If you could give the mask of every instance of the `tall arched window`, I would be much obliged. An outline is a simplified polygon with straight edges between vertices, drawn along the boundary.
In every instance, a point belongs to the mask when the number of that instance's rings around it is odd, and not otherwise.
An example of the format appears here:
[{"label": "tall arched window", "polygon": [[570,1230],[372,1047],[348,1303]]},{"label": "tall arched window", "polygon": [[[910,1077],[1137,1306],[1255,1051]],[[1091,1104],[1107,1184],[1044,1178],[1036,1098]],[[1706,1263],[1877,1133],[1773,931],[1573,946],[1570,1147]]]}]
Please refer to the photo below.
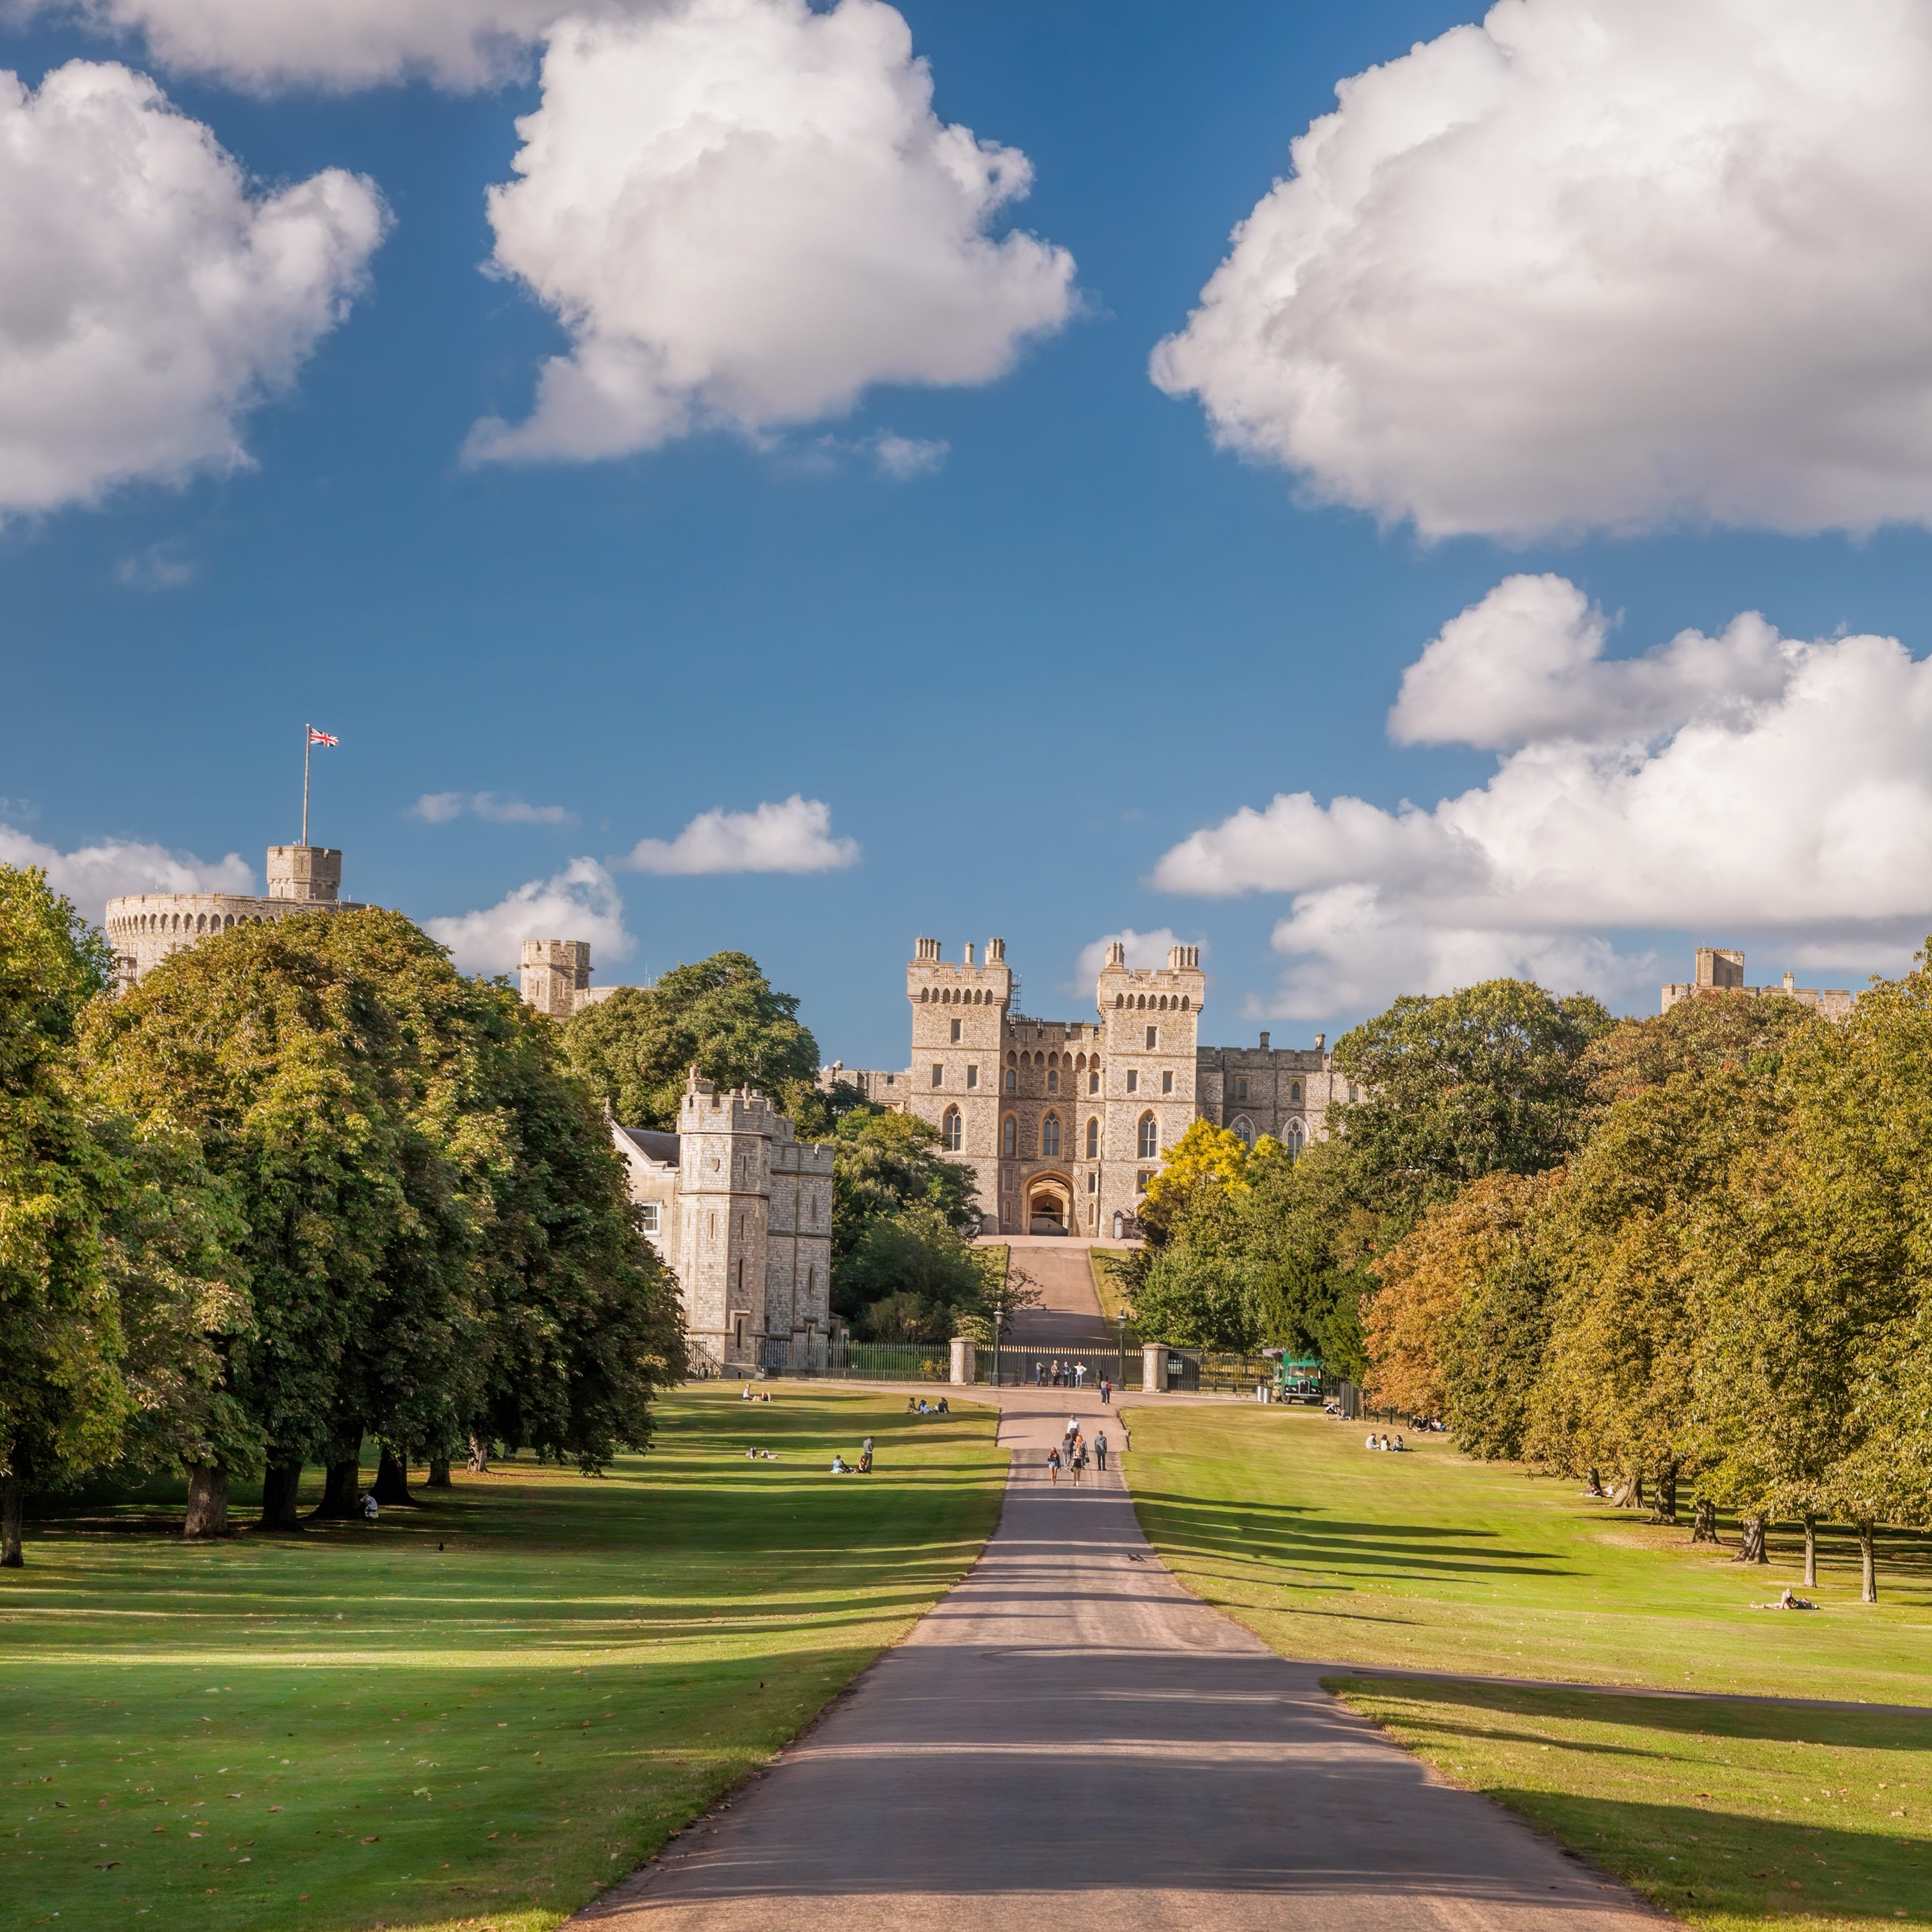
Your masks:
[{"label": "tall arched window", "polygon": [[1047,1075],[1047,1090],[1049,1094],[1058,1094],[1059,1089],[1059,1075],[1058,1069],[1049,1070]]},{"label": "tall arched window", "polygon": [[1086,1136],[1086,1158],[1090,1161],[1099,1158],[1100,1130],[1100,1122],[1096,1118],[1090,1118],[1087,1125]]},{"label": "tall arched window", "polygon": [[1299,1081],[1291,1082],[1290,1091],[1290,1098],[1292,1102],[1299,1102],[1302,1097],[1301,1084]]},{"label": "tall arched window", "polygon": [[1154,1158],[1158,1152],[1158,1129],[1155,1117],[1150,1112],[1143,1115],[1139,1123],[1138,1139],[1138,1157],[1144,1160]]},{"label": "tall arched window", "polygon": [[1101,1075],[1097,1067],[1090,1070],[1088,1090],[1090,1094],[1097,1094],[1100,1090]]},{"label": "tall arched window", "polygon": [[1297,1158],[1305,1144],[1305,1132],[1302,1123],[1298,1120],[1289,1124],[1284,1138],[1286,1148],[1291,1160]]},{"label": "tall arched window", "polygon": [[962,1145],[962,1126],[961,1113],[956,1107],[949,1107],[943,1118],[942,1126],[942,1145],[947,1150],[958,1150]]},{"label": "tall arched window", "polygon": [[1042,1121],[1040,1149],[1042,1157],[1057,1158],[1060,1152],[1060,1124],[1057,1114],[1048,1113]]},{"label": "tall arched window", "polygon": [[1252,1124],[1246,1117],[1238,1118],[1233,1124],[1232,1130],[1246,1147],[1252,1148],[1255,1138],[1255,1132]]},{"label": "tall arched window", "polygon": [[1004,1120],[1002,1137],[1002,1152],[1004,1156],[1010,1158],[1015,1155],[1016,1150],[1016,1123],[1012,1117],[1009,1116]]}]

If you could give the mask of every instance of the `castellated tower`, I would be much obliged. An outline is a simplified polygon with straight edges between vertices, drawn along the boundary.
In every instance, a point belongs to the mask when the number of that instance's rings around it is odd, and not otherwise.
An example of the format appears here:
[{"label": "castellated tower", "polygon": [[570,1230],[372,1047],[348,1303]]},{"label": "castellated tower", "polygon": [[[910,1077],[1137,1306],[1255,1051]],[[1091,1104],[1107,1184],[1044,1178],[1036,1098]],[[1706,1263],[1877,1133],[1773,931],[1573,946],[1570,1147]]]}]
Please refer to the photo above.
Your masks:
[{"label": "castellated tower", "polygon": [[298,913],[360,910],[363,906],[339,900],[343,855],[339,849],[296,845],[268,848],[266,861],[269,892],[266,898],[218,893],[129,895],[109,901],[105,909],[104,927],[117,956],[117,982],[122,991],[135,984],[170,952],[240,923],[277,921]]},{"label": "castellated tower", "polygon": [[588,942],[561,940],[525,940],[520,947],[520,975],[521,998],[535,1009],[554,1018],[566,1018],[578,1009],[579,994],[589,991],[590,974],[590,947]]},{"label": "castellated tower", "polygon": [[1114,1213],[1136,1215],[1140,1196],[1173,1145],[1200,1111],[1196,1095],[1198,1030],[1206,990],[1197,946],[1174,945],[1163,968],[1132,969],[1126,966],[1124,946],[1114,942],[1097,980],[1096,996],[1102,1042],[1102,1093],[1084,1096],[1083,1133],[1088,1142],[1097,1136],[1101,1159],[1096,1227],[1110,1227]]},{"label": "castellated tower", "polygon": [[963,963],[946,962],[939,940],[916,939],[914,958],[907,968],[907,993],[912,1013],[912,1058],[905,1105],[940,1131],[943,1150],[973,1172],[980,1208],[988,1226],[996,1225],[1000,1160],[1000,1074],[1013,982],[1002,938],[988,939],[984,964],[975,961],[974,945],[966,944]]}]

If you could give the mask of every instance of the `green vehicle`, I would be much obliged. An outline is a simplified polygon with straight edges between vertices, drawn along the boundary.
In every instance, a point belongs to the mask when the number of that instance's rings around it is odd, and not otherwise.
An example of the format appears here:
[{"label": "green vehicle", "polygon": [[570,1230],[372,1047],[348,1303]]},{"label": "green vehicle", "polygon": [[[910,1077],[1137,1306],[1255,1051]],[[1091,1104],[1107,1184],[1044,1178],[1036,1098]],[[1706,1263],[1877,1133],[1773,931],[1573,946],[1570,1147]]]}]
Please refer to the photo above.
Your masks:
[{"label": "green vehicle", "polygon": [[1274,1399],[1278,1402],[1306,1403],[1319,1407],[1322,1401],[1322,1363],[1320,1358],[1292,1358],[1284,1350],[1263,1350],[1264,1354],[1275,1358]]}]

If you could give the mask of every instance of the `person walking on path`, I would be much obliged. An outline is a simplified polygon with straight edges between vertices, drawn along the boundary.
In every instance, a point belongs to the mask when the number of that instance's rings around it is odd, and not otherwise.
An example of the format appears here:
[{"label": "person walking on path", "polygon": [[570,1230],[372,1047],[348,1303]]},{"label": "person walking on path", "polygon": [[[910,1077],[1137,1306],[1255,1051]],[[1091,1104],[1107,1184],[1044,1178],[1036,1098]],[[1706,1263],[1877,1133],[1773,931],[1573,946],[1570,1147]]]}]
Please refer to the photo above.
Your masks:
[{"label": "person walking on path", "polygon": [[1103,1428],[1096,1431],[1094,1445],[1097,1472],[1106,1472],[1107,1465],[1108,1441]]},{"label": "person walking on path", "polygon": [[1046,1460],[1049,1472],[1049,1482],[1057,1486],[1058,1475],[1061,1466],[1060,1450],[1056,1447],[1049,1450]]},{"label": "person walking on path", "polygon": [[1075,1486],[1078,1486],[1086,1461],[1086,1453],[1084,1444],[1076,1443],[1071,1462],[1071,1478]]},{"label": "person walking on path", "polygon": [[1103,1406],[1109,1404],[1113,1386],[1110,1378],[1103,1376],[1100,1384],[1101,1398]]}]

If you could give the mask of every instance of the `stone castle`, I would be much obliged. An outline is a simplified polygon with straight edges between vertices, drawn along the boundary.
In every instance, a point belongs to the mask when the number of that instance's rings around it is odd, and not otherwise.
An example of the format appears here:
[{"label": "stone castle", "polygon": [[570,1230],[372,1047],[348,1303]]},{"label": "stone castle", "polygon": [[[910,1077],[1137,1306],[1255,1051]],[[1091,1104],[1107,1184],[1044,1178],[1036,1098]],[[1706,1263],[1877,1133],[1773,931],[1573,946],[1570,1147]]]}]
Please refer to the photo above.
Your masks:
[{"label": "stone castle", "polygon": [[1256,1048],[1204,1047],[1198,1039],[1207,986],[1196,947],[1175,945],[1163,968],[1130,968],[1121,944],[1113,944],[1096,981],[1093,1022],[1035,1019],[1016,1010],[1017,986],[1000,938],[988,940],[983,962],[968,944],[962,962],[946,962],[939,940],[920,938],[907,971],[913,1061],[905,1070],[824,1069],[820,1085],[847,1079],[874,1102],[907,1110],[936,1127],[945,1156],[972,1170],[987,1231],[1116,1238],[1134,1230],[1141,1196],[1180,1134],[1197,1118],[1232,1130],[1248,1144],[1271,1134],[1294,1152],[1326,1133],[1329,1106],[1358,1096],[1317,1034],[1312,1048],[1273,1048],[1264,1032]]},{"label": "stone castle", "polygon": [[105,909],[104,929],[117,956],[117,982],[123,989],[136,983],[169,954],[212,933],[250,922],[276,921],[298,913],[362,910],[361,906],[339,898],[343,855],[340,850],[298,844],[268,848],[266,868],[269,892],[266,898],[219,893],[130,895],[110,900]]},{"label": "stone castle", "polygon": [[1696,951],[1695,978],[1692,982],[1670,982],[1662,986],[1660,1011],[1667,1012],[1679,1001],[1708,993],[1732,990],[1754,996],[1780,994],[1812,1007],[1822,1018],[1838,1021],[1849,1016],[1858,996],[1849,990],[1796,987],[1792,974],[1785,973],[1779,986],[1751,987],[1744,985],[1744,953],[1735,949],[1702,947]]}]

